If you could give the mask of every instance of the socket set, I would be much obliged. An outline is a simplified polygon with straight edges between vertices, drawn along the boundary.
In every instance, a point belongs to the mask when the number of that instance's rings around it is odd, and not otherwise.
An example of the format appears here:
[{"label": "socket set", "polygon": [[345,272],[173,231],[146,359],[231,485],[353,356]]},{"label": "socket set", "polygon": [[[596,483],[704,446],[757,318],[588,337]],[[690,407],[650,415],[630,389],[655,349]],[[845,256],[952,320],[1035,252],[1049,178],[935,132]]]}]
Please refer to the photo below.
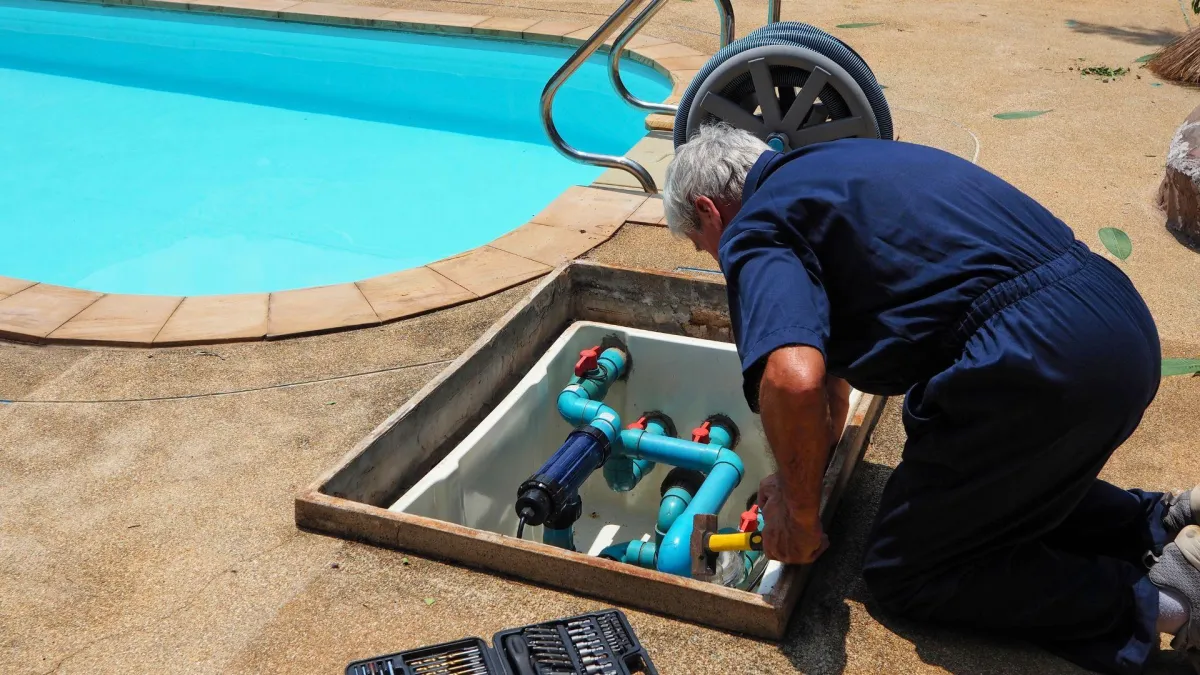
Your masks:
[{"label": "socket set", "polygon": [[494,653],[483,639],[469,638],[456,641],[353,662],[346,669],[346,675],[490,675],[501,672]]},{"label": "socket set", "polygon": [[347,667],[345,675],[658,675],[648,654],[638,641],[624,614],[614,609],[500,631],[493,638],[493,647],[489,647],[482,639],[472,638],[354,662]]}]

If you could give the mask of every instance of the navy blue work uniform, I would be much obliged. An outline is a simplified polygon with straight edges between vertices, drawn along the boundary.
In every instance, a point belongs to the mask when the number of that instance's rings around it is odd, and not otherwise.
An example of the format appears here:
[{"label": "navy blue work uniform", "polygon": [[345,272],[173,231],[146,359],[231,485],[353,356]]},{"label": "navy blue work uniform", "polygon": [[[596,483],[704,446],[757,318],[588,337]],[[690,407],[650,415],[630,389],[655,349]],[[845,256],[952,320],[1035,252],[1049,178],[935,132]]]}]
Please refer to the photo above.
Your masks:
[{"label": "navy blue work uniform", "polygon": [[902,415],[907,437],[902,461],[887,482],[864,562],[864,579],[883,608],[914,617],[1005,632],[1033,639],[1086,668],[1113,673],[1138,673],[1157,641],[1158,589],[1146,578],[1145,553],[1166,545],[1161,494],[1120,489],[1096,478],[1111,453],[1132,433],[1158,390],[1161,357],[1158,333],[1147,307],[1125,274],[1075,239],[1070,228],[1031,198],[979,167],[940,150],[898,142],[854,139],[819,144],[784,154],[766,151],[749,172],[741,209],[722,235],[719,250],[744,377],[745,395],[754,410],[766,356],[784,345],[807,345],[822,351],[828,371],[868,394],[905,395]]}]

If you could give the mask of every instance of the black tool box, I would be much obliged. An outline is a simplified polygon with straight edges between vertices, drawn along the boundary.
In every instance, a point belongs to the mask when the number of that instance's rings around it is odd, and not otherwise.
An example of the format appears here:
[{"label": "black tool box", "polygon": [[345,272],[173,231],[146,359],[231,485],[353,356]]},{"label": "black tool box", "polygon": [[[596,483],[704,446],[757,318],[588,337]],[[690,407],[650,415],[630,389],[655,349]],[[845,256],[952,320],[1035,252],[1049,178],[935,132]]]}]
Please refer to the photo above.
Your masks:
[{"label": "black tool box", "polygon": [[347,675],[657,675],[657,671],[622,612],[612,609],[501,631],[494,635],[492,648],[482,638],[469,638],[353,662],[346,667]]}]

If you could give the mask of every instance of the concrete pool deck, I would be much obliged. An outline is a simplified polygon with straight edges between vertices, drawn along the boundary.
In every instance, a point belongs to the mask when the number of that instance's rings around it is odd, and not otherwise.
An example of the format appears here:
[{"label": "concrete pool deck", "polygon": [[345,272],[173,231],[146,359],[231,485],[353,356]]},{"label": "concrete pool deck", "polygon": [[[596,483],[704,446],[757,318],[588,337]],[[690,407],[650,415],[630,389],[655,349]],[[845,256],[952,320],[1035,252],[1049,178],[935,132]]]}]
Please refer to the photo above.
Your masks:
[{"label": "concrete pool deck", "polygon": [[[600,608],[605,604],[407,554],[300,532],[294,526],[293,497],[424,384],[524,294],[527,284],[468,304],[383,326],[291,340],[152,350],[0,343],[0,399],[51,402],[0,404],[0,653],[4,673],[165,672],[185,663],[193,672],[337,673],[353,659]],[[843,0],[819,3],[784,0],[784,17],[827,27],[854,22],[883,22],[882,26],[836,31],[868,59],[903,118],[900,135],[970,154],[973,132],[983,145],[979,163],[1034,195],[1066,220],[1095,251],[1098,227],[1121,227],[1133,238],[1134,254],[1122,264],[1153,308],[1168,356],[1200,358],[1200,256],[1177,245],[1150,205],[1171,135],[1195,104],[1195,91],[1154,83],[1142,70],[1110,84],[1079,77],[1068,65],[1127,64],[1186,27],[1174,0],[1128,3],[1115,0],[865,4]],[[899,459],[903,438],[897,401],[891,401],[829,533],[833,543],[782,642],[761,642],[629,610],[630,619],[662,673],[920,673],[1053,675],[1083,672],[1027,644],[893,619],[877,610],[857,571],[881,486]],[[1103,476],[1120,485],[1162,489],[1189,486],[1200,480],[1200,378],[1168,377],[1140,429],[1116,454]],[[618,264],[661,269],[715,266],[658,227],[627,225],[586,257]],[[615,0],[508,0],[498,4],[452,3],[459,11],[595,25],[616,6]],[[647,31],[712,52],[716,22],[711,2],[671,2]],[[766,11],[762,2],[738,3],[740,34],[757,25]],[[1056,112],[1022,121],[995,120],[996,112],[1037,108]],[[446,8],[451,2],[386,2],[416,10]]]}]

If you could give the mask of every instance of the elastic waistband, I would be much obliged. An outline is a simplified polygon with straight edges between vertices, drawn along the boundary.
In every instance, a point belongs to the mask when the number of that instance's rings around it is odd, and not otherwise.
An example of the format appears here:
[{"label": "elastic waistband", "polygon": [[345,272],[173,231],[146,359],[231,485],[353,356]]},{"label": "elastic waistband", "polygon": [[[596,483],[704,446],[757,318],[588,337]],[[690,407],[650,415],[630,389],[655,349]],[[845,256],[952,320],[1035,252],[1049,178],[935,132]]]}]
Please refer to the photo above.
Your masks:
[{"label": "elastic waistband", "polygon": [[1007,307],[1081,270],[1093,255],[1083,242],[1076,241],[1064,252],[1055,258],[1018,276],[995,285],[972,302],[953,334],[952,338],[955,348],[959,350],[984,322]]}]

